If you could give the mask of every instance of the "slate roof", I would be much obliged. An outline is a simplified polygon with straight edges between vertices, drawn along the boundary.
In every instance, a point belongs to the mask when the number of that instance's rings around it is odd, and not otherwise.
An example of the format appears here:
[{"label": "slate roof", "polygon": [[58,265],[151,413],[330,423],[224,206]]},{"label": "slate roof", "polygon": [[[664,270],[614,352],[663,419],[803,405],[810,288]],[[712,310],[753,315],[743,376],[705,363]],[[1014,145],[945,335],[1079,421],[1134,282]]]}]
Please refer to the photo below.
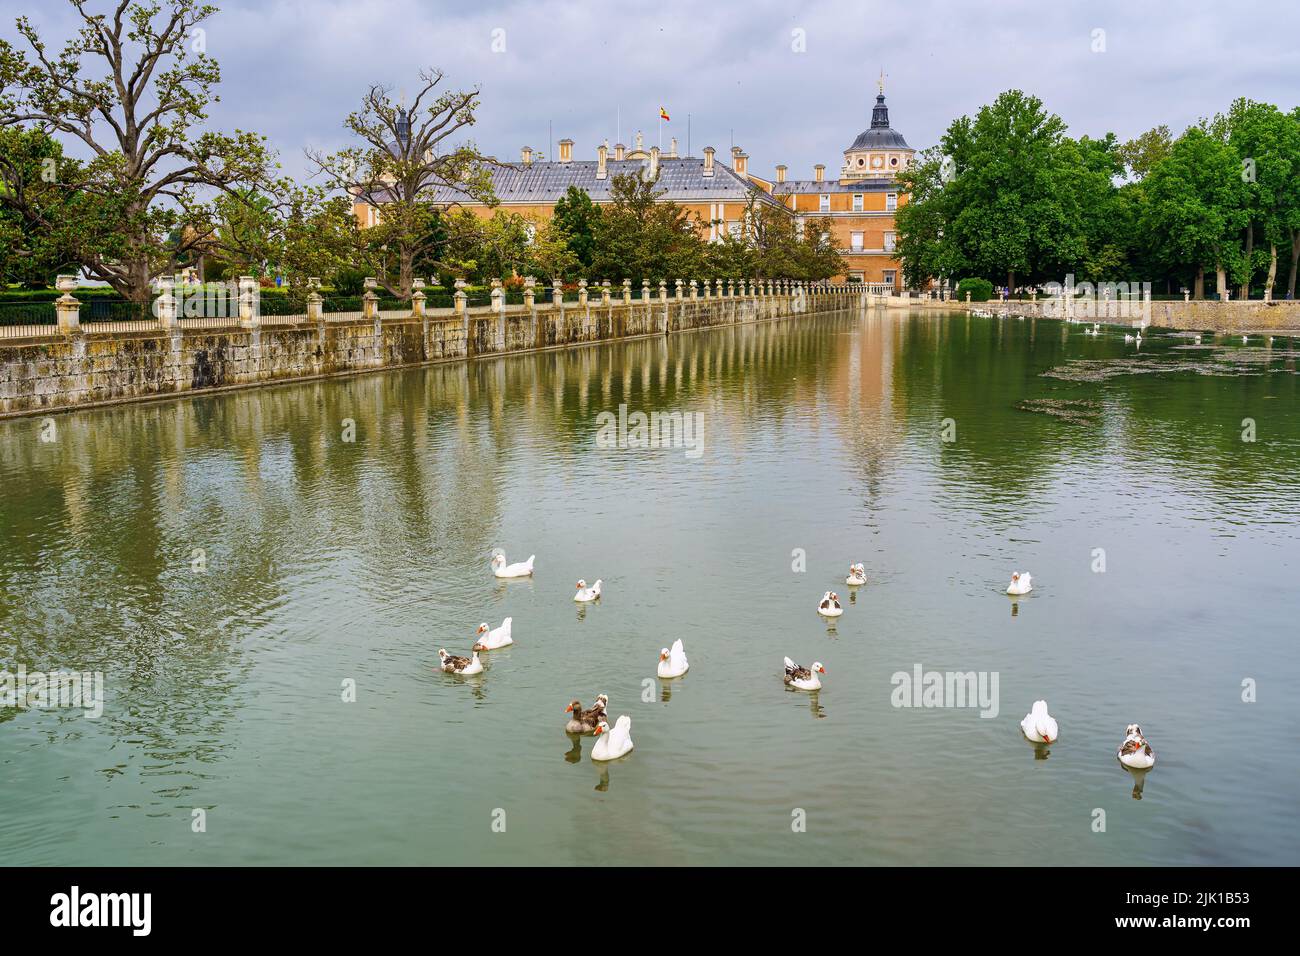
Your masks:
[{"label": "slate roof", "polygon": [[[597,161],[589,161],[517,163],[490,167],[491,176],[497,199],[504,203],[552,204],[562,198],[571,185],[586,191],[594,202],[609,202],[612,180],[615,175],[642,174],[649,161],[640,159],[616,161],[607,161],[608,178],[596,179]],[[713,177],[703,176],[704,160],[696,157],[663,158],[659,159],[660,173],[657,187],[668,201],[683,202],[746,201],[755,187],[727,166],[715,160]],[[459,190],[439,186],[432,190],[432,198],[438,202],[473,202]],[[761,190],[761,197],[771,201]]]},{"label": "slate roof", "polygon": [[845,152],[879,149],[910,149],[903,137],[890,126],[888,111],[883,93],[877,96],[870,128],[862,132]]},{"label": "slate roof", "polygon": [[836,180],[825,181],[805,180],[789,180],[783,183],[773,183],[774,195],[804,194],[888,192],[895,192],[899,190],[898,184],[891,179],[877,178],[861,180],[844,184]]}]

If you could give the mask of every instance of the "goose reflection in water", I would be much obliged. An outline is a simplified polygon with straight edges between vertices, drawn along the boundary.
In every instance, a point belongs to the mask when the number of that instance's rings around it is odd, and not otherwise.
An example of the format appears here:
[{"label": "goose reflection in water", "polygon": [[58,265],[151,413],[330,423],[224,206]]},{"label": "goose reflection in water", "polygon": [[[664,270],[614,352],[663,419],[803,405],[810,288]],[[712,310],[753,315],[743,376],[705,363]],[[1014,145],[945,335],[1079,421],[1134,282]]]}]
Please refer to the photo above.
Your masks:
[{"label": "goose reflection in water", "polygon": [[569,763],[574,764],[581,762],[582,758],[582,736],[577,734],[568,734],[572,744],[571,748],[565,752],[564,757],[565,761]]},{"label": "goose reflection in water", "polygon": [[827,716],[825,709],[820,702],[820,691],[802,691],[796,688],[786,685],[784,689],[787,693],[794,694],[804,694],[807,698],[810,712],[813,717],[817,719],[821,719]]},{"label": "goose reflection in water", "polygon": [[1136,800],[1142,800],[1146,776],[1151,771],[1148,769],[1132,769],[1121,764],[1122,769],[1133,778],[1133,787],[1131,793],[1132,798]]}]

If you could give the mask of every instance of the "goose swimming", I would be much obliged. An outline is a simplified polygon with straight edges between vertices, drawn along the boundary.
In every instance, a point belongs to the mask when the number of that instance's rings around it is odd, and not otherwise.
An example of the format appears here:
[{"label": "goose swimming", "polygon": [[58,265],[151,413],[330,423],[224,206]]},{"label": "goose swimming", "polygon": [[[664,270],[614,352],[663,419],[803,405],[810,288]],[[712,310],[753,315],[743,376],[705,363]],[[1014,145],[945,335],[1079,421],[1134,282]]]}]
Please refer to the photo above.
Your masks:
[{"label": "goose swimming", "polygon": [[1125,738],[1117,752],[1117,758],[1121,764],[1130,769],[1139,770],[1151,769],[1155,762],[1155,756],[1151,747],[1145,738],[1139,725],[1131,724],[1126,727]]},{"label": "goose swimming", "polygon": [[666,648],[662,649],[659,658],[656,675],[660,678],[675,678],[684,675],[688,669],[689,665],[681,639],[677,639],[670,649]]},{"label": "goose swimming", "polygon": [[852,563],[847,577],[845,583],[850,586],[860,586],[866,584],[865,569],[863,563]]},{"label": "goose swimming", "polygon": [[604,711],[596,706],[588,710],[583,710],[580,701],[575,699],[565,709],[571,716],[565,727],[566,732],[572,734],[588,734],[594,732],[597,726],[604,718]]},{"label": "goose swimming", "polygon": [[1029,593],[1032,589],[1032,577],[1029,573],[1013,572],[1011,579],[1006,591],[1007,595],[1023,595]]},{"label": "goose swimming", "polygon": [[827,617],[837,617],[842,615],[843,610],[837,595],[833,592],[827,591],[819,603],[817,610],[820,615]]},{"label": "goose swimming", "polygon": [[590,588],[587,587],[585,580],[580,579],[576,584],[577,592],[574,597],[574,600],[580,602],[589,602],[597,600],[601,595],[601,589],[602,581],[598,578]]},{"label": "goose swimming", "polygon": [[783,680],[786,685],[802,690],[815,691],[821,689],[821,683],[818,675],[827,673],[820,662],[814,662],[810,668],[803,668],[792,661],[789,657],[784,657],[784,673]]},{"label": "goose swimming", "polygon": [[441,663],[441,671],[466,676],[482,673],[483,667],[478,657],[477,651],[473,651],[471,658],[450,655],[446,650],[440,648],[438,653]]},{"label": "goose swimming", "polygon": [[504,553],[499,552],[492,557],[491,565],[494,575],[499,578],[509,578],[529,576],[533,574],[535,555],[530,555],[527,561],[507,565]]},{"label": "goose swimming", "polygon": [[498,649],[514,643],[511,636],[512,622],[512,617],[506,617],[499,628],[490,629],[486,622],[480,624],[477,630],[477,635],[473,650],[477,651]]},{"label": "goose swimming", "polygon": [[601,719],[594,731],[598,738],[591,754],[592,760],[605,761],[612,760],[625,755],[633,749],[633,742],[630,736],[631,721],[629,716],[621,715],[611,730],[606,720]]},{"label": "goose swimming", "polygon": [[1059,728],[1057,722],[1048,712],[1047,705],[1044,700],[1038,700],[1033,703],[1030,713],[1023,718],[1020,725],[1023,733],[1028,740],[1038,743],[1051,743],[1057,741]]}]

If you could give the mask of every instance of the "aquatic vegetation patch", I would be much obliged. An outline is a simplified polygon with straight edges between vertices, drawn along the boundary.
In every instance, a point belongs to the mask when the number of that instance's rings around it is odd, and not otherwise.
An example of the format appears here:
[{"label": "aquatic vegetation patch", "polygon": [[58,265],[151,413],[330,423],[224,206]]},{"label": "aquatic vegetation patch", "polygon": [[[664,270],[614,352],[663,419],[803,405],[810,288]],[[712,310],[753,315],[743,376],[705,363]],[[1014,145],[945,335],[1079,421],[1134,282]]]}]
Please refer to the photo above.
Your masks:
[{"label": "aquatic vegetation patch", "polygon": [[1044,399],[1026,399],[1016,405],[1017,410],[1047,414],[1062,420],[1077,424],[1088,424],[1095,423],[1101,415],[1100,403],[1084,400]]},{"label": "aquatic vegetation patch", "polygon": [[1290,349],[1204,346],[1186,345],[1173,347],[1170,351],[1195,354],[1175,357],[1163,357],[1155,355],[1109,359],[1077,359],[1044,372],[1041,376],[1072,382],[1101,382],[1118,376],[1186,372],[1217,377],[1233,377],[1265,374],[1270,371],[1296,372],[1296,368],[1270,368],[1275,362],[1300,358],[1300,351]]}]

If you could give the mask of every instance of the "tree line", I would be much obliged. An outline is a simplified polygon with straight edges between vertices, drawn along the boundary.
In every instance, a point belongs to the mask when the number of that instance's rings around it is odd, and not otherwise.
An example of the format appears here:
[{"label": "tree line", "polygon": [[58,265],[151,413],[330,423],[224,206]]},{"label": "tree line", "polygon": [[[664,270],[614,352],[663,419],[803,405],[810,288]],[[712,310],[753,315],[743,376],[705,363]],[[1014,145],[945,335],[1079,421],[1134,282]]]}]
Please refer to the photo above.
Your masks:
[{"label": "tree line", "polygon": [[[570,189],[549,219],[532,220],[500,209],[484,218],[456,202],[434,201],[436,190],[461,196],[465,204],[496,206],[491,171],[499,163],[465,139],[479,105],[478,89],[450,89],[437,69],[424,71],[410,104],[374,84],[342,122],[353,144],[335,151],[307,150],[310,178],[302,183],[284,175],[266,136],[248,131],[218,132],[205,128],[221,69],[207,52],[203,24],[218,11],[202,0],[116,0],[97,13],[86,0],[70,0],[81,27],[55,54],[26,17],[17,18],[18,40],[0,39],[0,286],[46,287],[58,272],[81,271],[139,304],[150,301],[153,279],[193,266],[208,279],[281,276],[298,291],[314,276],[349,287],[372,275],[390,295],[409,298],[416,276],[479,281],[530,274],[564,280],[788,277],[820,280],[843,270],[825,222],[798,229],[792,218],[755,194],[747,205],[741,235],[705,243],[700,221],[641,176],[614,177],[611,202],[598,208],[582,190]],[[379,211],[376,222],[357,223],[356,202]]]},{"label": "tree line", "polygon": [[1176,137],[1162,125],[1124,143],[1115,136],[1071,138],[1061,118],[1046,111],[1040,99],[1012,89],[976,113],[953,120],[938,145],[920,155],[915,166],[899,177],[911,200],[897,212],[898,247],[908,285],[921,288],[933,280],[986,279],[1014,290],[1074,276],[1083,281],[1150,281],[1155,293],[1175,294],[1187,288],[1196,299],[1206,296],[1208,275],[1215,294],[1230,292],[1232,297],[1294,298],[1300,254],[1300,106],[1287,113],[1272,105],[1237,98],[1226,112],[1201,120]]}]

